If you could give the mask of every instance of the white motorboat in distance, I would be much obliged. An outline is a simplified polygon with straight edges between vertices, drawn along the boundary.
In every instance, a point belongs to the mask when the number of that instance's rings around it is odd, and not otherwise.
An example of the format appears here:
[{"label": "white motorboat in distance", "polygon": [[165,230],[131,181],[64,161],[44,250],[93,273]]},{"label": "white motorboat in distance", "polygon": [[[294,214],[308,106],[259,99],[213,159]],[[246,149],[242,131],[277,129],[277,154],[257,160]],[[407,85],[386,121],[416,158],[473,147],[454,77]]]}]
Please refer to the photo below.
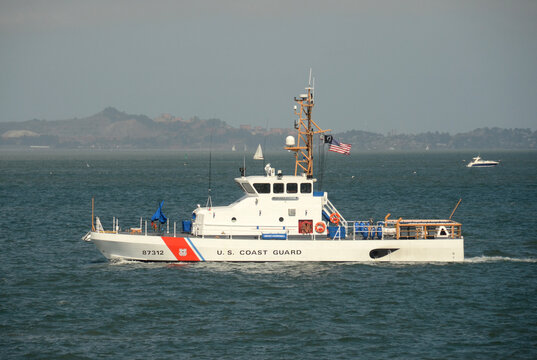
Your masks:
[{"label": "white motorboat in distance", "polygon": [[315,190],[316,180],[313,176],[313,142],[322,137],[326,143],[331,137],[312,120],[312,112],[314,105],[314,90],[310,83],[305,93],[295,97],[298,137],[287,136],[285,149],[295,153],[295,170],[293,175],[284,175],[267,164],[262,175],[246,176],[243,169],[240,177],[233,179],[245,193],[241,198],[226,206],[213,206],[210,197],[205,207],[199,205],[193,210],[191,219],[180,221],[180,229],[163,216],[161,206],[152,218],[154,227],[147,227],[148,221],[136,223],[136,227],[122,229],[115,219],[112,230],[105,230],[98,217],[94,217],[92,208],[92,228],[83,239],[92,242],[106,258],[145,261],[181,262],[208,261],[345,261],[368,262],[384,261],[405,262],[455,262],[464,260],[464,242],[461,223],[448,219],[416,219],[390,218],[389,212],[381,221],[347,220],[330,201],[326,191]]},{"label": "white motorboat in distance", "polygon": [[472,161],[467,164],[467,167],[493,167],[498,165],[499,163],[499,161],[488,160],[484,160],[479,156],[475,156]]}]

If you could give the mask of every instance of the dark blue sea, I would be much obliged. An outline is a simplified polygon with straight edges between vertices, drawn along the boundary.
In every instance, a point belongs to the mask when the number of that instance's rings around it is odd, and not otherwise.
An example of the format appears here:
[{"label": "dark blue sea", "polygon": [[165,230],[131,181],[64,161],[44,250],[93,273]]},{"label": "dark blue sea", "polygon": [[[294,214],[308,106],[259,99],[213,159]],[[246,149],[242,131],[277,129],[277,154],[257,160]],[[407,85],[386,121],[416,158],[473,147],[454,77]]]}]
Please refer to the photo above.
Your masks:
[{"label": "dark blue sea", "polygon": [[[0,359],[362,359],[537,359],[537,152],[481,152],[484,159],[501,160],[500,167],[473,169],[464,166],[476,153],[465,152],[381,153],[328,154],[317,187],[328,192],[332,202],[348,220],[365,219],[381,220],[389,212],[393,218],[448,217],[461,197],[462,201],[452,218],[463,223],[466,261],[460,263],[395,264],[333,263],[217,263],[157,264],[133,262],[109,263],[92,244],[81,240],[91,225],[91,198],[95,196],[95,212],[109,229],[115,216],[122,227],[134,226],[154,213],[160,201],[164,200],[163,211],[173,221],[187,220],[197,204],[205,205],[210,189],[213,205],[226,205],[242,195],[234,180],[243,164],[244,153],[212,153],[209,164],[209,153],[122,151],[62,151],[34,150],[0,150]],[[272,166],[289,174],[295,165],[289,153],[267,154]],[[246,156],[247,175],[261,174],[263,165]]]}]

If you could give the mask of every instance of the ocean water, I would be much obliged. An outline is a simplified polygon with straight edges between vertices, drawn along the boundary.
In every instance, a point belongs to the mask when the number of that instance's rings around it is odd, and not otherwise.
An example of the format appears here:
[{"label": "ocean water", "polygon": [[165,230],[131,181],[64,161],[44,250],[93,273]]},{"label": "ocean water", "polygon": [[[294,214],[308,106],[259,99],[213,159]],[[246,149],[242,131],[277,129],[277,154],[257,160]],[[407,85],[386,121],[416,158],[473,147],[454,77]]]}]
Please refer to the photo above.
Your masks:
[{"label": "ocean water", "polygon": [[[466,260],[462,263],[398,264],[327,263],[221,263],[157,264],[133,262],[109,263],[93,245],[80,239],[91,228],[91,198],[95,196],[95,212],[109,229],[115,216],[123,227],[133,226],[152,215],[161,199],[165,201],[163,211],[173,222],[188,218],[197,204],[205,205],[209,191],[214,205],[229,204],[242,194],[233,181],[243,163],[243,153],[214,153],[209,167],[209,153],[90,151],[0,151],[0,359],[253,359],[391,359],[395,358],[446,359],[535,359],[537,350],[537,152],[487,152],[483,158],[503,160],[501,167],[469,170],[464,163],[477,154],[465,152],[383,153],[355,153],[349,157],[328,153],[323,175],[318,184],[348,220],[393,217],[448,217],[459,199],[463,199],[453,218],[463,223]],[[294,166],[290,153],[267,155],[273,166],[289,174]],[[246,159],[247,174],[261,174],[263,165],[250,159]]]}]

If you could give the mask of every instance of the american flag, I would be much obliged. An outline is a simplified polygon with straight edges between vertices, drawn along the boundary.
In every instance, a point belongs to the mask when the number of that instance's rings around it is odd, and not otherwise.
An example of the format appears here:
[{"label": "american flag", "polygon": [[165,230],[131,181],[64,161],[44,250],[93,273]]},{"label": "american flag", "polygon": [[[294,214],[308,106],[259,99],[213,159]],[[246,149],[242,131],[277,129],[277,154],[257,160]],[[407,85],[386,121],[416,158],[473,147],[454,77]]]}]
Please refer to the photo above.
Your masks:
[{"label": "american flag", "polygon": [[352,146],[353,145],[349,144],[342,143],[334,139],[332,139],[331,143],[330,141],[329,151],[336,152],[341,154],[350,155],[350,151]]}]

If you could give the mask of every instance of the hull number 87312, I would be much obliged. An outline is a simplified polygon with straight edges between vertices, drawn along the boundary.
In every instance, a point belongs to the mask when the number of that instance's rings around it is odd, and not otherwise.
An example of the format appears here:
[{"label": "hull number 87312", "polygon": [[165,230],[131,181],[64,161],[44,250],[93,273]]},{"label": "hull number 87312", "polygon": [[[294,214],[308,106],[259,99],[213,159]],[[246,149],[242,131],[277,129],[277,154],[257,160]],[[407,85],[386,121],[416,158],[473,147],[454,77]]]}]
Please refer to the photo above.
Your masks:
[{"label": "hull number 87312", "polygon": [[164,255],[164,251],[162,250],[142,250],[142,255]]}]

